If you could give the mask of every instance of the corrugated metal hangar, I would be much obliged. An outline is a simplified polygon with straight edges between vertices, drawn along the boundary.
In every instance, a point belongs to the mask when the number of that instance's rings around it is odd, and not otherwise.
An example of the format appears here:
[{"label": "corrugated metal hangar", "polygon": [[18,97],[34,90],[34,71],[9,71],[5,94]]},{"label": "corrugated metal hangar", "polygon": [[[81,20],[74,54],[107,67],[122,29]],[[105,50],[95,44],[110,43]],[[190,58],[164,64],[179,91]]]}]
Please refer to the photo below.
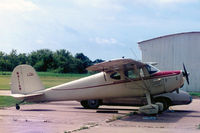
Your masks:
[{"label": "corrugated metal hangar", "polygon": [[183,71],[183,62],[185,65],[187,70],[190,74],[189,77],[190,83],[188,86],[186,82],[183,88],[183,90],[190,91],[200,92],[200,32],[185,32],[183,33],[173,34],[159,37],[147,40],[140,42],[138,42],[140,48],[142,52],[142,61],[145,62],[157,62],[158,64],[159,65],[155,66],[161,70],[178,70],[182,69]]}]

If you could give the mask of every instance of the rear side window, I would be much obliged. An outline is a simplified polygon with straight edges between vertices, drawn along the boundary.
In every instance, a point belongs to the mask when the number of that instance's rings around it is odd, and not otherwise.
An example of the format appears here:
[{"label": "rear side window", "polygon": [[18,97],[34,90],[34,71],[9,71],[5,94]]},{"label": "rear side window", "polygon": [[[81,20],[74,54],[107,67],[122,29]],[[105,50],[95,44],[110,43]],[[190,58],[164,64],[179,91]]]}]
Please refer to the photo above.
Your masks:
[{"label": "rear side window", "polygon": [[116,72],[112,74],[111,73],[110,78],[118,80],[122,79],[121,78],[120,73]]}]

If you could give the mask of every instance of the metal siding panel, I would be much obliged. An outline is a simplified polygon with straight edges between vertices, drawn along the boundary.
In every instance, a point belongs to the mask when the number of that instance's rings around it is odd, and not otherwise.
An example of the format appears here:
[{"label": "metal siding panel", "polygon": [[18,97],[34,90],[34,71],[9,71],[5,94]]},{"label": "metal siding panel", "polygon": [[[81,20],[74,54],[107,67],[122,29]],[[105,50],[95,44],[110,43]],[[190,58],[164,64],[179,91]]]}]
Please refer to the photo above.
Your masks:
[{"label": "metal siding panel", "polygon": [[139,44],[140,47],[142,52],[142,61],[147,62],[157,62],[159,63],[157,67],[162,70],[176,70],[183,69],[182,64],[184,62],[187,68],[187,69],[190,73],[190,84],[189,86],[185,84],[184,89],[184,90],[191,91],[200,91],[200,82],[199,84],[200,76],[200,52],[199,54],[200,46],[200,33],[188,33],[186,34],[180,34],[169,36],[147,41],[144,42]]}]

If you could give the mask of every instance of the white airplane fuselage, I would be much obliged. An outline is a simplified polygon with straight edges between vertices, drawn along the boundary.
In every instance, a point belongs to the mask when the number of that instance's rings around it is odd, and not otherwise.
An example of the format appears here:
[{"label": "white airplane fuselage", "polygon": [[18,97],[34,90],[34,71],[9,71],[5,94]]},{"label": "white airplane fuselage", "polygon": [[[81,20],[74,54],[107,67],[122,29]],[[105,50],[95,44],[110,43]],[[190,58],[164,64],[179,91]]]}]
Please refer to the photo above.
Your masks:
[{"label": "white airplane fuselage", "polygon": [[111,74],[103,72],[96,74],[77,80],[67,83],[60,85],[45,90],[39,91],[45,94],[41,96],[33,99],[31,100],[33,101],[50,101],[79,100],[77,101],[92,99],[116,98],[121,97],[119,98],[126,97],[136,97],[145,96],[146,91],[149,90],[151,95],[154,95],[163,93],[167,92],[171,92],[181,87],[184,83],[183,75],[181,71],[167,71],[163,72],[158,72],[150,76],[143,77],[132,79],[127,79],[123,72],[120,72],[121,76],[121,79],[112,79],[110,76]]}]

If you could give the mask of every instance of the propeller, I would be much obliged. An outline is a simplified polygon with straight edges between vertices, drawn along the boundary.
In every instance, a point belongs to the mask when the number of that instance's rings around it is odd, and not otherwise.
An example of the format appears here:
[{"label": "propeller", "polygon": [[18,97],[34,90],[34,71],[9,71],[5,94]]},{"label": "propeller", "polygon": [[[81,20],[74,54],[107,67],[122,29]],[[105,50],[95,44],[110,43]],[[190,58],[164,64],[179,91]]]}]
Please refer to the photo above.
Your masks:
[{"label": "propeller", "polygon": [[183,76],[185,77],[188,84],[189,86],[189,74],[186,69],[184,64],[183,62],[183,67],[184,71],[183,72]]}]

